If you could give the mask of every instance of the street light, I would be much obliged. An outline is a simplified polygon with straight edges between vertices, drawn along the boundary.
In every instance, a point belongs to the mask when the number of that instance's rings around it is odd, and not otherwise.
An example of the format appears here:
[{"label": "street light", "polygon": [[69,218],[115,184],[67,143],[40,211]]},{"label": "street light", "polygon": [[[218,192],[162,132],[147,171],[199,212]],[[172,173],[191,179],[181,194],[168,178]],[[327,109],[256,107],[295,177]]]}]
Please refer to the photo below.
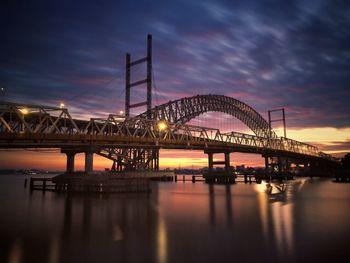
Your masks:
[{"label": "street light", "polygon": [[1,89],[2,100],[4,100],[5,96],[5,89],[6,88],[2,87],[1,87],[0,91]]},{"label": "street light", "polygon": [[120,110],[119,113],[120,115],[124,115],[124,111],[122,110]]},{"label": "street light", "polygon": [[61,101],[60,106],[61,109],[65,107],[65,105],[63,101],[62,103]]},{"label": "street light", "polygon": [[25,132],[24,118],[26,114],[27,115],[29,112],[30,111],[26,108],[22,108],[18,110],[22,113],[22,117],[23,119],[21,124],[21,128],[20,132],[23,133]]},{"label": "street light", "polygon": [[167,129],[168,126],[166,122],[164,121],[159,121],[157,125],[158,125],[158,127],[159,131],[163,131],[163,130]]},{"label": "street light", "polygon": [[24,115],[28,114],[29,112],[30,111],[26,108],[19,109],[19,111]]}]

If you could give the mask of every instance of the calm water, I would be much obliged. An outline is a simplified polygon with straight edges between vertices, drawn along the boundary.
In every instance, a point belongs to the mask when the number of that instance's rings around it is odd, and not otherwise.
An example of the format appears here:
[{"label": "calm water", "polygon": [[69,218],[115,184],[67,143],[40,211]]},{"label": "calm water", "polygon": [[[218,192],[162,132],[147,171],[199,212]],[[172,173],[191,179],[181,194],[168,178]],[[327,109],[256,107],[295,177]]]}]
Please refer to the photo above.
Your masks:
[{"label": "calm water", "polygon": [[201,182],[154,183],[151,194],[132,194],[101,196],[97,195],[70,195],[36,191],[31,194],[23,186],[25,176],[11,175],[1,175],[0,183],[0,262],[193,262],[341,262],[350,262],[348,254],[350,250],[350,184],[334,183],[329,179],[300,179],[288,182],[285,189],[278,185],[255,184],[247,185],[241,183],[230,186],[220,185],[209,186]]}]

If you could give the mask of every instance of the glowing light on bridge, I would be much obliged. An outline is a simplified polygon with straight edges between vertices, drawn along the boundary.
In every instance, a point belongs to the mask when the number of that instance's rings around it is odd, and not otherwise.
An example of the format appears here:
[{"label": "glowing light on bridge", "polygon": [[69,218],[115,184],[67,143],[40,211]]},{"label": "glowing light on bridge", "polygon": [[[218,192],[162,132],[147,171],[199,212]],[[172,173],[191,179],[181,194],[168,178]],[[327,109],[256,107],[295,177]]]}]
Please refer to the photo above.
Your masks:
[{"label": "glowing light on bridge", "polygon": [[65,107],[65,106],[64,102],[61,102],[59,107],[61,108],[61,109]]},{"label": "glowing light on bridge", "polygon": [[25,115],[29,113],[29,110],[27,108],[23,108],[19,110],[23,115]]},{"label": "glowing light on bridge", "polygon": [[166,130],[168,126],[166,122],[165,121],[161,121],[159,122],[158,123],[158,128],[161,132],[162,131]]}]

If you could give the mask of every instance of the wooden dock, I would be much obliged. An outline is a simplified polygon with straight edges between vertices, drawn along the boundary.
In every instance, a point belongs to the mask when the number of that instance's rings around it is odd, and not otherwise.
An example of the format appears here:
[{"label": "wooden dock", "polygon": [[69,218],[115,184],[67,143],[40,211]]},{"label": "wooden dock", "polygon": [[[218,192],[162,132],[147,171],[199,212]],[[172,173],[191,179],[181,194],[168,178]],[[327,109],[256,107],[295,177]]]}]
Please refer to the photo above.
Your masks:
[{"label": "wooden dock", "polygon": [[234,174],[230,175],[222,174],[206,175],[208,174],[202,175],[174,175],[174,182],[185,182],[189,181],[193,183],[198,182],[215,183],[222,184],[245,183],[256,183],[260,184],[264,180],[268,182],[278,180],[278,181],[285,180],[292,180],[295,178],[291,175],[287,174],[245,174]]},{"label": "wooden dock", "polygon": [[[52,181],[52,178],[46,178],[31,177],[29,181],[30,190],[34,190],[51,191],[55,191],[56,189],[56,183],[55,185]],[[27,179],[25,179],[25,188],[27,184]]]},{"label": "wooden dock", "polygon": [[[174,179],[175,182],[180,181],[184,182],[189,181],[191,181],[193,183],[200,181],[205,181],[205,180],[202,175],[176,175],[175,174]],[[186,177],[191,177],[191,179],[187,179]]]},{"label": "wooden dock", "polygon": [[[88,174],[84,172],[77,172],[61,174],[52,178],[38,177],[32,177],[29,182],[30,190],[52,191],[61,192],[78,192],[101,193],[118,193],[141,192],[150,192],[150,181],[174,181],[174,172],[166,170],[164,171],[135,171],[116,173],[108,173],[104,172]],[[27,183],[27,179],[25,179],[24,187],[26,187]]]}]

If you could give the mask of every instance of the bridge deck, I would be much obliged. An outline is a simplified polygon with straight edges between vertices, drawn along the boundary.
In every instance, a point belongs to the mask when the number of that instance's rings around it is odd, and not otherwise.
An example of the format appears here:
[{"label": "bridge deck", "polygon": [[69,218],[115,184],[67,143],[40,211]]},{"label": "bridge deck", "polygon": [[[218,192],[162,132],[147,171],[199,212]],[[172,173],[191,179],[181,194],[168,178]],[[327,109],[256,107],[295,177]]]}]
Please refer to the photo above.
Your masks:
[{"label": "bridge deck", "polygon": [[257,136],[235,132],[223,133],[218,129],[201,127],[179,123],[171,123],[167,122],[165,128],[160,129],[158,120],[148,120],[141,117],[126,119],[116,115],[109,115],[107,119],[95,118],[89,120],[78,120],[71,117],[67,109],[39,106],[6,103],[0,105],[0,148],[35,148],[90,147],[132,147],[151,148],[204,150],[237,152],[280,155],[304,158],[316,158],[331,161],[335,161],[332,157],[319,151],[317,147],[283,137],[277,138]]}]

